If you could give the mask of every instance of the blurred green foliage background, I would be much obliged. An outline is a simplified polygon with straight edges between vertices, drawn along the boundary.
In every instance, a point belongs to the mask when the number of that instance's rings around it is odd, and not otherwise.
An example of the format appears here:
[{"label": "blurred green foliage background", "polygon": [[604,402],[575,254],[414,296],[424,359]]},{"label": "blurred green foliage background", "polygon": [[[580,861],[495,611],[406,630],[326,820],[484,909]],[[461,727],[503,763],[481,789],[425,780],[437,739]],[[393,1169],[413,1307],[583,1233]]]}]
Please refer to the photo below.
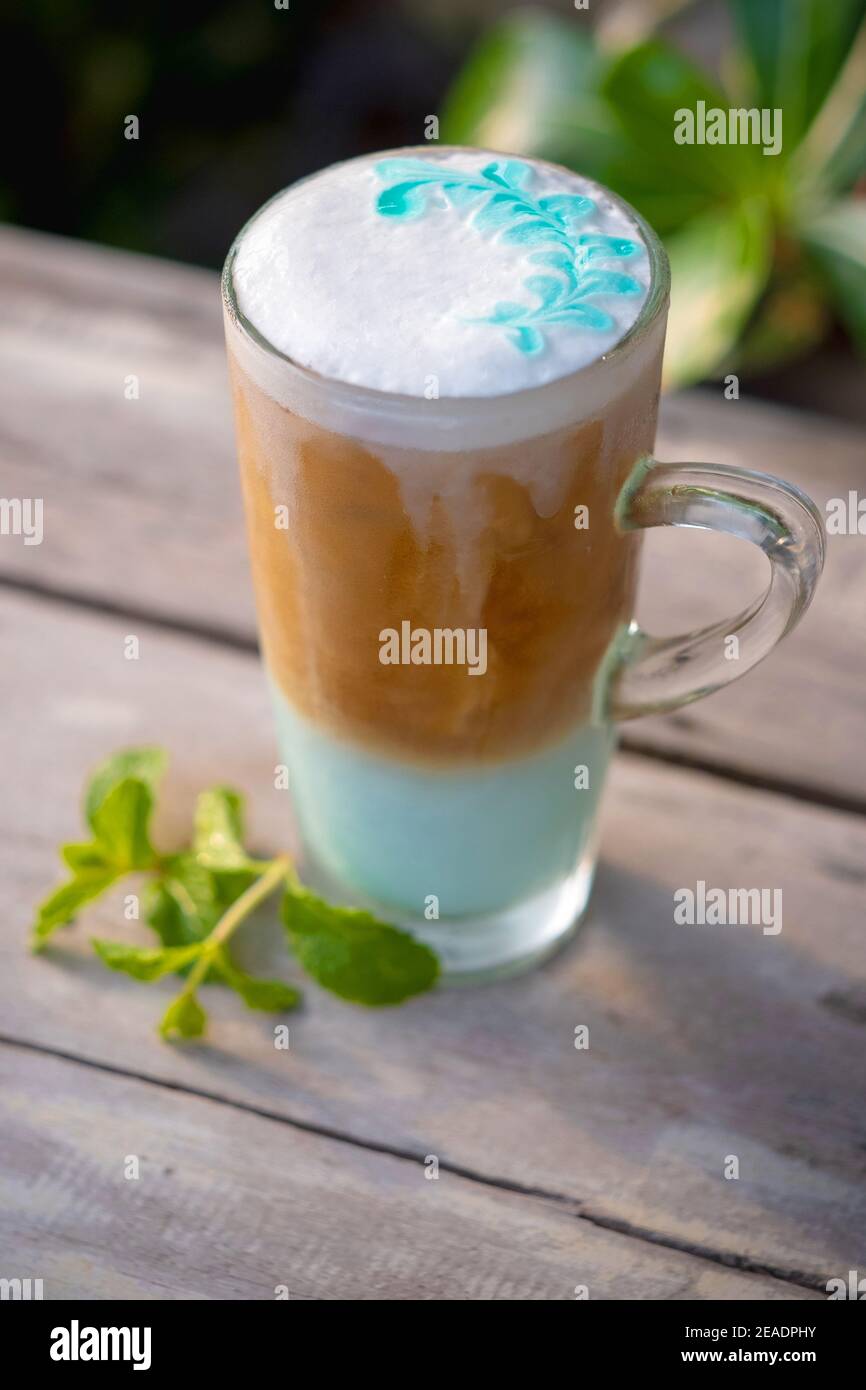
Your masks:
[{"label": "blurred green foliage background", "polygon": [[[662,235],[672,260],[674,285],[666,367],[669,382],[685,383],[736,371],[754,377],[813,351],[828,335],[866,350],[866,0],[591,0],[584,11],[571,0],[548,0],[513,10],[509,0],[293,0],[286,11],[270,0],[153,0],[125,7],[110,0],[27,0],[2,20],[8,87],[25,95],[7,127],[0,191],[0,217],[26,225],[218,267],[237,228],[276,189],[339,158],[422,140],[428,114],[441,116],[440,138],[551,158],[599,178],[634,203]],[[776,157],[750,145],[680,145],[673,140],[674,111],[701,101],[712,107],[777,107],[783,110],[783,151]],[[140,139],[123,139],[124,117],[138,115]]]},{"label": "blurred green foliage background", "polygon": [[[422,139],[425,115],[435,111],[476,28],[441,21],[430,7],[372,0],[290,0],[289,10],[278,10],[272,0],[150,0],[124,5],[114,0],[17,0],[14,13],[7,8],[2,30],[8,82],[23,95],[19,129],[7,129],[0,181],[0,216],[21,224],[218,267],[238,228],[263,200],[295,179],[350,154]],[[124,139],[124,116],[139,116],[140,139]]]},{"label": "blurred green foliage background", "polygon": [[[866,0],[731,0],[731,38],[718,60],[719,78],[709,75],[671,42],[651,34],[632,44],[538,9],[515,12],[489,31],[467,62],[446,103],[440,138],[460,143],[488,144],[556,160],[599,179],[629,200],[661,234],[672,263],[672,295],[665,368],[667,383],[681,385],[724,372],[762,369],[807,351],[824,336],[836,316],[857,348],[866,355],[866,88]],[[703,102],[705,111],[755,108],[781,111],[782,148],[774,155],[753,143],[676,143],[675,113]]]}]

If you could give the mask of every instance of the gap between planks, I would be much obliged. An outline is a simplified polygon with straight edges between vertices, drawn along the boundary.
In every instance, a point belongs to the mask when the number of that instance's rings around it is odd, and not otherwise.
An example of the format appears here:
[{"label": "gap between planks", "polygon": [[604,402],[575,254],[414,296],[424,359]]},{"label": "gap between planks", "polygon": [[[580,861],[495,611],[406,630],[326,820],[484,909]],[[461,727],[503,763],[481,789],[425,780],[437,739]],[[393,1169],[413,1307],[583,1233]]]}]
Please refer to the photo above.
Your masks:
[{"label": "gap between planks", "polygon": [[[685,1240],[594,1211],[582,1201],[554,1191],[495,1176],[440,1158],[439,1169],[476,1185],[555,1205],[575,1219],[633,1240],[667,1249],[744,1273],[771,1278],[810,1292],[826,1293],[826,1278],[818,1273],[787,1268],[732,1252],[719,1251],[701,1243]],[[80,1067],[144,1084],[158,1089],[192,1097],[362,1151],[382,1155],[415,1165],[424,1164],[425,1156],[410,1149],[356,1136],[330,1127],[279,1113],[266,1107],[219,1094],[207,1089],[153,1076],[147,1073],[88,1058],[61,1049],[0,1034],[0,1046],[49,1057]]]}]

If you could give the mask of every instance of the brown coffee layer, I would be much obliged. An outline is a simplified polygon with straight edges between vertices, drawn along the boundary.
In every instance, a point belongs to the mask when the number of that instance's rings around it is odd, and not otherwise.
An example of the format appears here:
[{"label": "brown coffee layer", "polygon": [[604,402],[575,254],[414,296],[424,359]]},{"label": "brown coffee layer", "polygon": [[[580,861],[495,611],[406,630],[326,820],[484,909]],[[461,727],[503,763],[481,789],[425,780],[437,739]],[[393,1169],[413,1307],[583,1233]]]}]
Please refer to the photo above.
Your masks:
[{"label": "brown coffee layer", "polygon": [[[657,372],[580,428],[501,448],[461,454],[406,453],[370,447],[312,425],[271,400],[232,362],[240,459],[262,642],[268,667],[288,700],[307,718],[356,743],[417,760],[488,760],[518,755],[553,741],[590,713],[595,676],[616,632],[633,612],[639,538],[617,534],[613,521],[614,501],[638,457],[652,448],[657,396]],[[487,629],[487,670],[471,676],[466,665],[382,664],[380,634],[409,622],[412,630]],[[588,528],[575,527],[575,508],[588,508]]]}]

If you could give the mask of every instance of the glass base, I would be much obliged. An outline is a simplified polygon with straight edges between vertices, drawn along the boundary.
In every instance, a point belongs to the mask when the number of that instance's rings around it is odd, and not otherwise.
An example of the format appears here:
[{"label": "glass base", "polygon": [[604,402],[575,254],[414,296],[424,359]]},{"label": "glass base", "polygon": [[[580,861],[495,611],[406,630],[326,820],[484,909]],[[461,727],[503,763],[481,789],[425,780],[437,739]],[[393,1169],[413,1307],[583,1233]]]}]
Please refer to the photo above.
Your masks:
[{"label": "glass base", "polygon": [[340,890],[331,876],[322,873],[307,859],[303,877],[312,889],[326,897],[366,908],[382,919],[404,929],[431,947],[440,959],[442,970],[441,983],[447,986],[484,983],[520,974],[547,959],[574,934],[588,904],[595,871],[596,857],[594,847],[587,851],[572,874],[549,889],[504,910],[489,914],[430,921],[397,913],[393,910]]},{"label": "glass base", "polygon": [[456,921],[399,923],[435,950],[442,964],[442,983],[446,985],[478,984],[513,976],[529,970],[556,952],[573,935],[586,909],[591,892],[595,865],[594,855],[586,855],[573,874],[556,886],[506,910],[487,916],[477,916]]}]

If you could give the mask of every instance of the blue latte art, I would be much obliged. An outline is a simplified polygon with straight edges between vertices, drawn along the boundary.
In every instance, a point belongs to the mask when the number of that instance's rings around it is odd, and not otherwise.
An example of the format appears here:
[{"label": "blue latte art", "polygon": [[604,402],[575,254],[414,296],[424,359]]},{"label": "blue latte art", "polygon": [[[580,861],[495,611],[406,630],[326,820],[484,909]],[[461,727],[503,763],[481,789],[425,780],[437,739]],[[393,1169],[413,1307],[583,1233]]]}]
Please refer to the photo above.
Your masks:
[{"label": "blue latte art", "polygon": [[334,166],[289,187],[261,210],[239,240],[231,271],[238,307],[260,336],[282,355],[330,380],[406,397],[475,399],[511,395],[564,378],[609,354],[634,326],[650,293],[654,273],[646,237],[631,211],[592,181],[555,165],[464,147],[430,147],[360,157]]},{"label": "blue latte art", "polygon": [[376,174],[389,185],[376,198],[376,210],[382,217],[405,220],[420,218],[433,203],[459,212],[469,209],[472,228],[528,250],[526,261],[545,270],[527,275],[520,287],[536,301],[535,305],[516,301],[498,301],[487,316],[465,320],[503,328],[509,342],[524,355],[538,355],[547,345],[544,330],[556,325],[607,332],[615,326],[613,316],[589,300],[602,296],[638,296],[645,292],[638,280],[605,264],[630,257],[640,248],[633,240],[596,232],[580,232],[580,226],[598,210],[594,199],[582,194],[555,194],[534,199],[526,186],[532,182],[533,168],[518,160],[497,160],[472,173],[416,159],[393,158],[377,163]]}]

